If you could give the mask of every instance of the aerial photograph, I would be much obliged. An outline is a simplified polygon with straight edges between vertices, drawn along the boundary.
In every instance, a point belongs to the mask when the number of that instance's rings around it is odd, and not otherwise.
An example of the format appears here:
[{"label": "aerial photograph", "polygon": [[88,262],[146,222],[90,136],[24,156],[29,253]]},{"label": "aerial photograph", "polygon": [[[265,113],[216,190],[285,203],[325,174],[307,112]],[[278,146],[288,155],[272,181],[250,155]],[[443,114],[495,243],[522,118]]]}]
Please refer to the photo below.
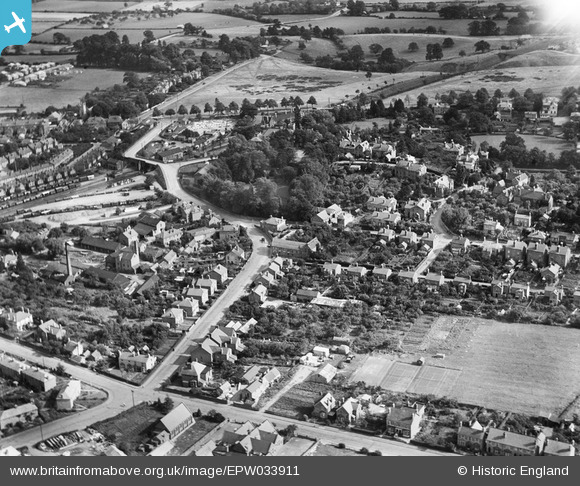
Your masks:
[{"label": "aerial photograph", "polygon": [[351,456],[579,456],[580,448],[580,0],[431,1],[382,0],[33,0],[31,19],[15,3],[0,8],[1,41],[30,36],[30,43],[5,47],[0,55],[0,456]]}]

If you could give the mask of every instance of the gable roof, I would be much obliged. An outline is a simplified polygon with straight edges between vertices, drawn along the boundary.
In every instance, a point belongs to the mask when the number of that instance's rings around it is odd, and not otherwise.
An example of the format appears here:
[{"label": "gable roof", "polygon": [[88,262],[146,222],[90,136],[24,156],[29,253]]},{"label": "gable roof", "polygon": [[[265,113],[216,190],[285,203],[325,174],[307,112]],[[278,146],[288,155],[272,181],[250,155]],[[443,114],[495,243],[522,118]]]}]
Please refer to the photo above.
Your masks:
[{"label": "gable roof", "polygon": [[175,407],[175,408],[162,418],[161,417],[160,422],[166,430],[170,432],[176,429],[179,425],[188,420],[192,417],[191,413],[183,403],[181,403]]}]

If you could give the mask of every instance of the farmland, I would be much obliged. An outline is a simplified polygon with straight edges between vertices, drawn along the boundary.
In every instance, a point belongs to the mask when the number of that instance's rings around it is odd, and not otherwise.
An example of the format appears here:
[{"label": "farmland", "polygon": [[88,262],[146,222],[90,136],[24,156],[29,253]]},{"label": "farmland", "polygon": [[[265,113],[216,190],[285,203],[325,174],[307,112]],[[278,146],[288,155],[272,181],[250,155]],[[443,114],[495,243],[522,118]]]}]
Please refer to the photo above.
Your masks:
[{"label": "farmland", "polygon": [[77,104],[86,93],[97,87],[102,89],[122,82],[123,72],[119,71],[99,69],[79,70],[69,76],[61,78],[56,84],[45,87],[40,86],[16,87],[0,86],[0,97],[9,96],[12,100],[26,104],[28,112],[35,112],[43,111],[49,106],[61,107],[71,104]]},{"label": "farmland", "polygon": [[218,97],[224,104],[233,101],[239,102],[246,98],[253,100],[260,98],[272,98],[279,102],[283,97],[300,95],[308,97],[313,94],[321,104],[343,100],[346,95],[354,97],[357,90],[368,90],[369,85],[372,89],[385,84],[415,78],[419,73],[401,74],[374,74],[371,80],[366,79],[364,72],[340,71],[322,69],[271,57],[266,58],[262,57],[251,62],[246,65],[227,74],[206,87],[202,87],[194,93],[181,99],[171,107],[175,109],[181,104],[186,105],[205,103]]},{"label": "farmland", "polygon": [[541,92],[546,96],[559,96],[563,88],[575,84],[580,72],[580,66],[547,66],[543,67],[536,67],[516,68],[501,70],[497,69],[462,75],[408,92],[402,95],[417,96],[422,93],[433,99],[437,93],[446,93],[452,90],[459,92],[470,90],[474,92],[482,86],[492,92],[499,89],[507,93],[513,88],[522,93],[529,88],[537,92]]},{"label": "farmland", "polygon": [[[47,12],[96,13],[111,12],[117,10],[123,10],[125,7],[125,2],[115,1],[74,0],[43,0],[43,1],[32,4],[32,12]],[[129,6],[136,5],[140,5],[139,3],[130,1],[126,2]]]}]

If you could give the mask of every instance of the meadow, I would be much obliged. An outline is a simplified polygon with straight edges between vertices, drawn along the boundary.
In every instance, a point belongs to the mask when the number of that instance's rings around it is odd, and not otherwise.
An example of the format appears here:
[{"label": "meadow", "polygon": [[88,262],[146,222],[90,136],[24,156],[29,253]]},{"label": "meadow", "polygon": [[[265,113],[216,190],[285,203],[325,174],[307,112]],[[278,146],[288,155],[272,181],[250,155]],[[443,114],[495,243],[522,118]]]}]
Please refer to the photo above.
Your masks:
[{"label": "meadow", "polygon": [[100,13],[111,12],[117,10],[123,10],[126,3],[130,6],[133,5],[140,5],[139,3],[130,1],[126,2],[114,1],[77,0],[43,0],[43,1],[32,4],[32,12],[69,12],[74,13],[78,12],[93,13]]}]

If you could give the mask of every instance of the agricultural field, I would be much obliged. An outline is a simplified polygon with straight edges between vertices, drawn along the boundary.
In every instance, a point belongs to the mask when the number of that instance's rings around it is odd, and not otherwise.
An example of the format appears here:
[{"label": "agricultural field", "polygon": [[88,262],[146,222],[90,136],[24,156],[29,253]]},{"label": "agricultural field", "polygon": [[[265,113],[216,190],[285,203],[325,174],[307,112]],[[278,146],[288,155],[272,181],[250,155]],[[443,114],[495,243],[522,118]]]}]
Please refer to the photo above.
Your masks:
[{"label": "agricultural field", "polygon": [[[429,26],[433,26],[438,29],[440,28],[445,31],[447,35],[454,35],[463,36],[468,34],[468,25],[472,20],[468,19],[452,20],[447,20],[438,18],[434,19],[429,19],[413,18],[403,19],[397,18],[393,19],[370,17],[359,17],[339,16],[318,21],[312,24],[318,26],[322,29],[329,27],[341,28],[347,34],[355,34],[363,31],[365,27],[390,28],[392,31],[402,29],[416,28],[417,29],[424,29]],[[496,21],[497,24],[503,32],[507,24],[507,21]],[[295,25],[307,27],[310,21],[304,21]],[[390,13],[381,13],[386,17]]]},{"label": "agricultural field", "polygon": [[235,101],[239,103],[245,98],[252,100],[259,98],[273,98],[279,103],[283,97],[300,95],[306,101],[310,95],[314,95],[320,105],[344,100],[346,96],[355,97],[357,89],[367,91],[389,84],[419,77],[420,73],[381,74],[375,73],[369,81],[363,72],[329,70],[292,62],[272,57],[261,57],[220,77],[179,100],[170,107],[176,110],[181,103],[188,107],[192,104],[204,104],[208,101],[212,101],[217,97],[226,104]]},{"label": "agricultural field", "polygon": [[[544,150],[548,153],[553,153],[558,157],[562,151],[574,149],[573,143],[552,137],[519,134],[520,137],[524,139],[527,148],[530,149],[536,147],[541,150]],[[479,144],[484,141],[487,141],[490,145],[499,149],[500,144],[505,140],[505,135],[477,135],[475,136],[471,136],[471,139]]]},{"label": "agricultural field", "polygon": [[[53,36],[57,31],[69,37],[73,43],[74,42],[88,36],[95,35],[102,35],[110,31],[116,31],[119,36],[127,35],[131,43],[137,43],[143,41],[144,37],[143,32],[148,29],[134,28],[117,28],[114,26],[108,29],[104,29],[93,27],[79,28],[66,26],[46,31],[39,35],[34,37],[34,41],[47,44],[41,47],[48,47],[53,41]],[[157,39],[174,33],[181,32],[182,29],[172,28],[174,29],[160,29],[153,31]],[[60,48],[63,46],[56,46]]]},{"label": "agricultural field", "polygon": [[88,70],[76,70],[69,76],[63,77],[56,83],[46,87],[38,86],[16,87],[0,86],[0,98],[8,97],[16,102],[25,104],[29,113],[44,111],[48,106],[63,107],[69,104],[77,104],[84,95],[97,87],[103,89],[122,82],[123,72],[119,71],[103,69],[92,69]]},{"label": "agricultural field", "polygon": [[[276,401],[273,405],[269,407],[267,412],[291,418],[301,418],[305,415],[310,416],[314,405],[324,394],[332,390],[331,386],[308,381],[298,384],[293,387]],[[337,400],[341,397],[333,391],[334,396]]]},{"label": "agricultural field", "polygon": [[503,70],[497,69],[457,76],[447,80],[431,84],[427,86],[400,94],[398,97],[403,98],[408,94],[412,99],[423,93],[433,100],[437,93],[442,94],[453,90],[459,93],[468,90],[473,92],[482,87],[493,93],[497,88],[507,93],[513,88],[522,93],[529,88],[546,96],[559,96],[563,88],[576,85],[580,70],[580,66],[547,66],[543,67],[514,68]]},{"label": "agricultural field", "polygon": [[[130,1],[126,2],[116,1],[75,0],[45,0],[32,4],[32,12],[59,12],[82,13],[100,13],[111,12],[117,10],[123,10],[126,3],[130,6],[135,5],[140,5],[139,3]],[[35,18],[33,13],[33,19]]]},{"label": "agricultural field", "polygon": [[283,39],[292,42],[287,46],[285,46],[283,50],[277,55],[277,57],[293,61],[303,62],[300,59],[300,54],[304,52],[311,56],[314,60],[318,57],[327,55],[336,56],[338,52],[334,43],[329,40],[314,38],[306,43],[306,49],[302,50],[299,49],[299,39],[296,37],[283,37]]}]

